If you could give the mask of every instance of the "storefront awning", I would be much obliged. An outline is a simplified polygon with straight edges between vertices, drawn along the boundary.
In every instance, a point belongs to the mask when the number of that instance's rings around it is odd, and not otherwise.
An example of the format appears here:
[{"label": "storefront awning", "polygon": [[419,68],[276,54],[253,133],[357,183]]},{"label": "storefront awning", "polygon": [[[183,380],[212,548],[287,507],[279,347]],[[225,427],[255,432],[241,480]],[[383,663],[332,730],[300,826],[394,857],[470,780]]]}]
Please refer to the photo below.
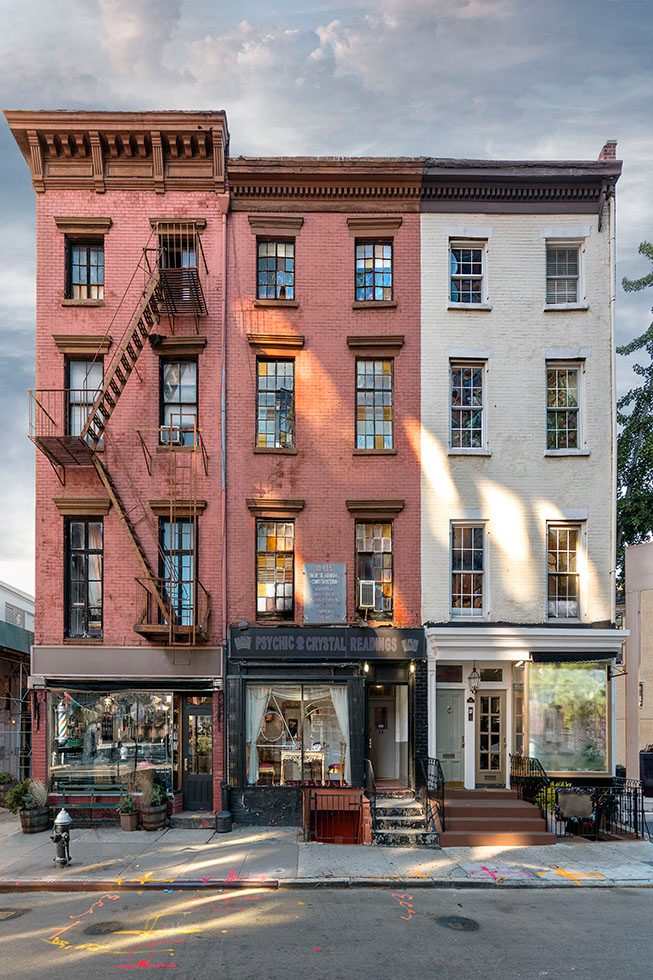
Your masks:
[{"label": "storefront awning", "polygon": [[532,662],[537,663],[569,663],[592,662],[610,662],[621,655],[617,652],[607,653],[604,651],[584,651],[533,651],[531,654]]}]

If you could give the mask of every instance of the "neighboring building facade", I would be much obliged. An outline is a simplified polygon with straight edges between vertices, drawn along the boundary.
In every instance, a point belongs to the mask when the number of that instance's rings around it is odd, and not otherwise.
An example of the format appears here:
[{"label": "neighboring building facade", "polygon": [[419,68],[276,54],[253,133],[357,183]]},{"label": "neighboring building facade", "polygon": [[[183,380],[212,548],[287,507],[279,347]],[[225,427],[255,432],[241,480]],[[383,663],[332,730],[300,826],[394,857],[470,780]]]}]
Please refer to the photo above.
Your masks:
[{"label": "neighboring building facade", "polygon": [[17,778],[22,778],[30,774],[31,758],[31,717],[28,688],[30,647],[33,642],[34,614],[34,597],[6,583],[0,581],[0,770],[10,772]]},{"label": "neighboring building facade", "polygon": [[419,215],[421,160],[258,159],[236,158],[229,161],[231,208],[229,241],[227,391],[228,419],[228,617],[231,627],[228,661],[229,771],[232,810],[241,823],[299,823],[303,787],[363,787],[368,759],[378,781],[411,786],[417,777],[415,760],[426,756],[425,657],[419,605],[420,477],[418,450],[420,274]]},{"label": "neighboring building facade", "polygon": [[[619,762],[625,765],[630,778],[639,778],[640,770],[639,752],[647,746],[653,744],[653,541],[624,548],[625,582],[624,625],[628,633],[624,651],[623,677],[619,679],[619,695],[617,709],[617,730],[619,750]],[[653,778],[653,773],[649,772],[646,777],[650,782]]]},{"label": "neighboring building facade", "polygon": [[422,315],[422,609],[429,649],[429,754],[440,758],[446,779],[470,787],[507,785],[511,752],[538,758],[547,771],[581,777],[611,774],[615,766],[612,673],[624,636],[614,629],[615,481],[614,296],[614,188],[622,167],[609,142],[597,162],[517,163],[433,160],[426,163],[421,221]]},{"label": "neighboring building facade", "polygon": [[228,137],[224,113],[7,112],[7,121],[31,171],[37,210],[36,388],[31,397],[30,436],[38,449],[36,474],[37,606],[31,682],[34,690],[33,775],[47,780],[55,795],[66,784],[105,782],[135,785],[138,769],[154,769],[167,785],[176,809],[219,809],[223,765],[222,650],[224,623],[222,568],[223,513],[219,383],[224,326],[224,249],[227,203],[224,166]]}]

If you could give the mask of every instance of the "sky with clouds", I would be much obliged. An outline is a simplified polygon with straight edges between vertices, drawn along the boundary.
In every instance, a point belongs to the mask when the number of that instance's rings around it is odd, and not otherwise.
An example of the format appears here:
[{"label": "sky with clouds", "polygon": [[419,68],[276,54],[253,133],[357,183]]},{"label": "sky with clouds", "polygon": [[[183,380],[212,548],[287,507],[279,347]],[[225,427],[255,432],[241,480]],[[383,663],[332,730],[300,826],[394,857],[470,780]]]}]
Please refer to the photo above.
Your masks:
[{"label": "sky with clouds", "polygon": [[[638,242],[653,238],[653,0],[399,0],[350,0],[346,3],[285,0],[61,0],[56,4],[43,0],[0,0],[3,28],[0,40],[0,91],[3,107],[33,109],[226,109],[229,121],[232,154],[420,155],[495,158],[595,158],[606,139],[616,138],[625,169],[618,188],[618,277],[643,275],[648,266],[637,254]],[[0,480],[0,578],[28,590],[33,590],[33,452],[27,438],[27,389],[33,382],[34,334],[34,198],[27,167],[4,122],[0,127],[0,327],[4,340],[0,362],[1,471]],[[622,342],[647,327],[653,295],[624,293],[618,290],[617,340]],[[628,365],[621,365],[620,386],[630,381]]]}]

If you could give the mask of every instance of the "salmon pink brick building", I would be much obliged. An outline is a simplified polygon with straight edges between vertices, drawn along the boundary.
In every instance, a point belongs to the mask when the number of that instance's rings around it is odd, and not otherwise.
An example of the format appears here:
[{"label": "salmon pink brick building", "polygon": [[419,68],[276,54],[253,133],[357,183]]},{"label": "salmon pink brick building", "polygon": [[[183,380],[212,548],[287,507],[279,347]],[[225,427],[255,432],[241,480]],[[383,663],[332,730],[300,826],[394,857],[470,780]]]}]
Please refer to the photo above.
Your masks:
[{"label": "salmon pink brick building", "polygon": [[55,802],[60,794],[104,786],[108,803],[112,787],[136,788],[142,770],[160,778],[177,810],[219,809],[223,769],[222,646],[225,624],[223,597],[223,506],[219,385],[224,337],[224,268],[227,202],[225,165],[228,136],[224,113],[7,112],[7,121],[31,171],[36,198],[37,255],[36,386],[30,401],[30,436],[36,446],[37,605],[31,681],[34,689],[33,776],[47,780]]}]

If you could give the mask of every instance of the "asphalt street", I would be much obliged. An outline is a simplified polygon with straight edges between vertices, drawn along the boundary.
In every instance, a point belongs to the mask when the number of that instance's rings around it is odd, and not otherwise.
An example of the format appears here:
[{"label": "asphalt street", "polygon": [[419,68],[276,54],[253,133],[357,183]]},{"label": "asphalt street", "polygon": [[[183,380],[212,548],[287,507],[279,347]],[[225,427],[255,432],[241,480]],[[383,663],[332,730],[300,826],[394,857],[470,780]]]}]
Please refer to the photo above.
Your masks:
[{"label": "asphalt street", "polygon": [[43,977],[53,980],[101,980],[135,970],[162,971],[177,978],[228,980],[310,977],[331,980],[382,980],[417,976],[423,978],[567,978],[600,980],[620,975],[653,975],[653,888],[578,889],[530,890],[507,888],[500,893],[469,889],[396,891],[389,889],[278,891],[249,890],[213,893],[33,893],[0,895],[0,975],[8,980]]}]

